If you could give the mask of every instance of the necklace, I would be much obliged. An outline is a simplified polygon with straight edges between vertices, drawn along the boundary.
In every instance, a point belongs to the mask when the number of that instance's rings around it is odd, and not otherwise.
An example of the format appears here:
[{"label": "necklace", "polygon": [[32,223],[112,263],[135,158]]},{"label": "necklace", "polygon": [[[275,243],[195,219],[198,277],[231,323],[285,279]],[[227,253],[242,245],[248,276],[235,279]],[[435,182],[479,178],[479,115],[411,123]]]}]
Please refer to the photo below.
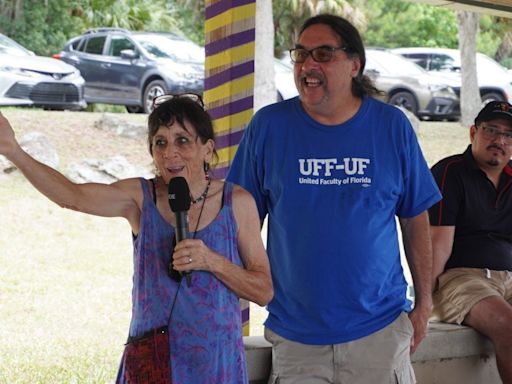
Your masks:
[{"label": "necklace", "polygon": [[203,200],[197,221],[196,226],[193,233],[193,237],[191,238],[195,239],[199,226],[205,204],[205,198],[208,192],[210,181],[209,181],[204,193],[198,198],[197,202]]},{"label": "necklace", "polygon": [[198,198],[190,200],[192,205],[197,203],[205,199],[208,193],[210,185],[211,185],[211,180],[209,177],[208,180],[207,185],[204,191]]}]

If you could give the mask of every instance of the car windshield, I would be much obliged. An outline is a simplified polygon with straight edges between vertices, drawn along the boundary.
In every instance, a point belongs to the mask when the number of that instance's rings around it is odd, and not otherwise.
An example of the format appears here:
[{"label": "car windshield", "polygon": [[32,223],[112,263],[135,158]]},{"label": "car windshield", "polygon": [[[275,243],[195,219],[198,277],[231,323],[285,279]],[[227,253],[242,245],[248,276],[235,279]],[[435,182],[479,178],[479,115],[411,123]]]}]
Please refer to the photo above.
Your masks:
[{"label": "car windshield", "polygon": [[442,55],[435,55],[432,60],[431,65],[431,70],[438,71],[456,71],[460,70],[460,63],[456,62],[451,56],[440,54]]},{"label": "car windshield", "polygon": [[169,35],[161,34],[142,34],[133,36],[152,58],[168,58],[182,62],[204,62],[204,50],[193,42]]},{"label": "car windshield", "polygon": [[367,55],[382,68],[388,73],[398,73],[402,75],[422,75],[426,72],[422,68],[415,64],[401,57],[391,53],[385,51],[367,50]]},{"label": "car windshield", "polygon": [[[498,63],[494,60],[488,56],[477,52],[477,56],[476,58],[478,70],[480,72],[484,72],[490,74],[494,74],[499,73],[504,71],[504,68]],[[459,54],[454,54],[454,57],[449,57],[449,59],[447,62],[451,68],[455,68],[460,70],[461,66],[461,60]],[[448,56],[443,55],[443,57],[448,57]],[[440,69],[434,68],[436,70]]]},{"label": "car windshield", "polygon": [[5,54],[19,56],[31,56],[31,52],[27,50],[7,37],[2,35],[0,35],[0,53]]}]

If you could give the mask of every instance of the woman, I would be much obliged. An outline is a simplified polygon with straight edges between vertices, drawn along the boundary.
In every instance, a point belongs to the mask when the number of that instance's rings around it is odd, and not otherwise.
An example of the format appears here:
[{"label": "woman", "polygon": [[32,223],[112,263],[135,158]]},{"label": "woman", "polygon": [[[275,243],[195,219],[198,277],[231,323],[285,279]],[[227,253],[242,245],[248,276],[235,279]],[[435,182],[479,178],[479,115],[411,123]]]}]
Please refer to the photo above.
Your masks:
[{"label": "woman", "polygon": [[[199,96],[187,95],[165,95],[155,99],[155,108],[149,117],[148,145],[156,168],[156,177],[150,180],[139,178],[124,179],[109,185],[95,183],[75,184],[53,169],[32,159],[17,143],[9,123],[0,112],[0,152],[16,165],[36,188],[51,200],[63,207],[99,216],[126,218],[132,227],[134,250],[134,285],[132,295],[133,308],[128,341],[134,341],[160,327],[167,326],[170,351],[170,377],[173,383],[243,383],[248,381],[242,339],[240,310],[238,301],[240,297],[262,305],[268,303],[273,294],[268,261],[260,236],[260,226],[255,203],[251,195],[239,186],[210,178],[209,165],[216,155],[212,124]],[[183,177],[189,186],[192,203],[188,212],[190,238],[174,243],[176,218],[169,205],[168,184],[174,177]],[[128,382],[131,355],[126,348],[116,382],[123,383]],[[179,277],[190,271],[190,287]]]}]

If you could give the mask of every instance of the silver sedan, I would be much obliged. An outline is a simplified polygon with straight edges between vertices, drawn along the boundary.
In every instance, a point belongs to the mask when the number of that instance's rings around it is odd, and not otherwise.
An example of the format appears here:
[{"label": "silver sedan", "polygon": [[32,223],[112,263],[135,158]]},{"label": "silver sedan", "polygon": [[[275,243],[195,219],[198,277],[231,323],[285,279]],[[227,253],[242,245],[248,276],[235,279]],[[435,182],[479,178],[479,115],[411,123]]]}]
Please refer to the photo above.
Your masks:
[{"label": "silver sedan", "polygon": [[0,34],[0,105],[20,105],[41,107],[45,109],[72,110],[79,110],[87,107],[83,95],[84,79],[76,68],[61,61],[52,58],[37,56],[14,41],[4,35]]}]

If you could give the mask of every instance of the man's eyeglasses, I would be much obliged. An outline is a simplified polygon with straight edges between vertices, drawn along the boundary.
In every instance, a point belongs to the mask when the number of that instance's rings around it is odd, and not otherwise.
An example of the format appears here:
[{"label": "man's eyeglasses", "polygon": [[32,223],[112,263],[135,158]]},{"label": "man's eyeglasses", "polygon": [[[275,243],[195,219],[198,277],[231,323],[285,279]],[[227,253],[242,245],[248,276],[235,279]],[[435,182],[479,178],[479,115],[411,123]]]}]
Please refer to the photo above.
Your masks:
[{"label": "man's eyeglasses", "polygon": [[347,46],[335,47],[325,46],[321,46],[309,50],[302,48],[295,48],[289,50],[291,60],[295,63],[304,63],[310,55],[315,62],[327,62],[331,61],[334,55],[335,51],[339,50],[347,52],[348,48]]},{"label": "man's eyeglasses", "polygon": [[481,125],[483,126],[480,126],[483,137],[488,140],[495,140],[499,138],[499,136],[503,136],[503,140],[506,145],[512,145],[512,131],[505,131],[503,132],[496,128],[491,126],[487,126]]},{"label": "man's eyeglasses", "polygon": [[183,93],[181,94],[165,94],[157,96],[153,99],[153,108],[155,108],[159,106],[165,102],[175,98],[186,98],[191,100],[195,102],[201,106],[203,109],[204,107],[204,103],[202,98],[199,94],[191,93]]}]

